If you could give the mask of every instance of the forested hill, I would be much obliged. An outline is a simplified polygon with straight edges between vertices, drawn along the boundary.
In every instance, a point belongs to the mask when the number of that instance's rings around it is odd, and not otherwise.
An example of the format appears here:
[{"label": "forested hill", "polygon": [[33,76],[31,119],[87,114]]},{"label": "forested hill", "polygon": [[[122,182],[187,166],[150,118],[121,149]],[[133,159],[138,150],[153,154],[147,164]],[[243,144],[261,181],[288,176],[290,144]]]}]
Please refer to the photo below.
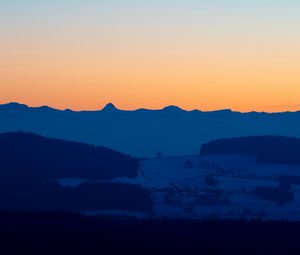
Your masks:
[{"label": "forested hill", "polygon": [[[110,149],[79,143],[47,138],[28,133],[19,132],[15,133],[7,133],[0,135],[0,210],[17,211],[53,211],[57,210],[81,212],[87,212],[95,210],[119,210],[145,212],[151,212],[152,208],[152,202],[149,193],[143,188],[136,185],[113,183],[103,181],[97,182],[97,180],[105,180],[120,176],[135,177],[137,174],[138,164],[138,160]],[[75,178],[73,177],[86,179],[86,182],[74,187],[65,187],[60,185],[56,179],[63,178]]]},{"label": "forested hill", "polygon": [[139,163],[137,159],[104,147],[97,147],[81,143],[67,141],[47,138],[30,133],[18,132],[12,132],[6,133],[0,135],[0,148],[1,176],[3,177],[11,175],[17,177],[27,177],[48,179],[67,178],[100,179],[110,179],[114,177],[124,176],[129,177],[136,177]]},{"label": "forested hill", "polygon": [[201,148],[201,155],[228,155],[237,154],[256,155],[259,163],[263,163],[286,164],[293,164],[297,165],[300,164],[300,139],[298,138],[287,137],[277,136],[255,136],[251,137],[242,137],[238,138],[222,139],[216,140],[203,144]]}]

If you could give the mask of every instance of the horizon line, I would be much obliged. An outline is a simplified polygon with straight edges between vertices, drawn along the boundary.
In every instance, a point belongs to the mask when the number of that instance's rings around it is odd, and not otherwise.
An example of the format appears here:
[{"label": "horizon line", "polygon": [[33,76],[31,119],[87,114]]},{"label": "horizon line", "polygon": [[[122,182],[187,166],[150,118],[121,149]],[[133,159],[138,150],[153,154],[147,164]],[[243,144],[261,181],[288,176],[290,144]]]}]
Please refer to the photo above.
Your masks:
[{"label": "horizon line", "polygon": [[[165,110],[169,108],[177,109],[182,111],[189,112],[198,111],[204,113],[215,112],[226,111],[230,111],[234,113],[239,113],[243,114],[252,113],[264,113],[268,114],[285,113],[296,113],[300,111],[300,109],[292,111],[259,111],[255,110],[245,111],[234,110],[230,108],[224,108],[211,110],[207,110],[203,111],[203,110],[197,108],[189,110],[178,106],[174,104],[175,105],[167,105],[161,108],[146,108],[140,107],[142,108],[128,109],[119,109],[121,108],[115,106],[115,104],[111,102],[106,104],[101,108],[97,109],[86,109],[76,110],[69,108],[58,108],[47,105],[31,105],[24,103],[12,101],[5,103],[0,103],[0,107],[2,106],[17,105],[33,109],[42,108],[47,108],[59,111],[85,112],[97,112],[106,110],[110,109],[111,110],[115,109],[113,110],[132,112],[141,110],[156,111],[160,111]],[[300,108],[300,105],[296,105],[294,106],[286,106],[284,107],[296,108],[294,107]]]}]

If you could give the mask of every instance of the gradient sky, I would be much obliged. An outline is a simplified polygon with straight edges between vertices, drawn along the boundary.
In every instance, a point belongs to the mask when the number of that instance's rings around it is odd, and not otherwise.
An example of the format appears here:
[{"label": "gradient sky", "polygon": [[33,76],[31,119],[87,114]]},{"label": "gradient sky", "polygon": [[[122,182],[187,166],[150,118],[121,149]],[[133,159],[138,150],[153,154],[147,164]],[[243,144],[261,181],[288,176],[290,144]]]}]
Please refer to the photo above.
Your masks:
[{"label": "gradient sky", "polygon": [[47,105],[58,108],[85,109],[99,109],[109,102],[113,102],[121,109],[150,108],[159,108],[172,104],[188,109],[212,110],[226,108],[242,111],[292,111],[300,109],[300,0],[151,0],[147,1],[135,0],[0,0],[0,103],[16,101],[34,106]]}]

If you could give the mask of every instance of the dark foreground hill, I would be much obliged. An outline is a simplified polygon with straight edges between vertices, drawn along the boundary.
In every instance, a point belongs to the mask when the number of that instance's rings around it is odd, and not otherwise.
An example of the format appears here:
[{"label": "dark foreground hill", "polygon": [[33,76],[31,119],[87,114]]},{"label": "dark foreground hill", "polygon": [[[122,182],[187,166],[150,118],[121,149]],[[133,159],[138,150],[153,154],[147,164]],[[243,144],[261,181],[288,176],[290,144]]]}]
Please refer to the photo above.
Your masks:
[{"label": "dark foreground hill", "polygon": [[149,220],[98,218],[85,217],[77,214],[63,213],[0,213],[0,254],[16,254],[90,254],[136,254],[140,255],[151,254],[172,254],[239,255],[300,255],[299,236],[300,222],[273,222],[232,220],[207,220],[203,221],[171,220]]},{"label": "dark foreground hill", "polygon": [[253,155],[257,156],[258,162],[262,163],[283,164],[291,164],[300,165],[300,139],[296,138],[276,136],[256,136],[254,137],[245,137],[225,139],[221,139],[209,142],[202,145],[201,150],[201,155],[223,155],[238,154]]},{"label": "dark foreground hill", "polygon": [[48,179],[67,178],[100,179],[109,179],[122,176],[131,177],[136,177],[139,164],[137,159],[131,157],[104,147],[97,147],[81,143],[60,140],[47,138],[30,133],[18,132],[5,133],[0,135],[0,154],[1,170],[0,177],[7,174],[15,176],[25,176],[29,175],[38,178]]},{"label": "dark foreground hill", "polygon": [[152,213],[152,201],[148,191],[141,187],[136,185],[112,183],[84,183],[76,187],[61,187],[57,182],[47,183],[41,183],[32,181],[24,180],[24,182],[6,182],[0,181],[0,210],[8,211],[55,211],[59,210],[77,212],[85,212],[85,213],[102,210],[111,210],[135,212]]},{"label": "dark foreground hill", "polygon": [[[37,210],[47,211],[64,210],[78,212],[87,212],[97,210],[116,210],[133,211],[151,213],[152,209],[152,202],[149,194],[144,188],[135,185],[99,182],[91,182],[92,179],[106,179],[119,176],[125,176],[132,177],[137,175],[138,161],[135,159],[117,152],[104,148],[91,146],[84,144],[45,138],[40,136],[24,133],[8,133],[0,135],[0,210],[28,211]],[[70,178],[76,177],[88,179],[90,181],[75,187],[64,187],[59,185],[56,178]]]}]

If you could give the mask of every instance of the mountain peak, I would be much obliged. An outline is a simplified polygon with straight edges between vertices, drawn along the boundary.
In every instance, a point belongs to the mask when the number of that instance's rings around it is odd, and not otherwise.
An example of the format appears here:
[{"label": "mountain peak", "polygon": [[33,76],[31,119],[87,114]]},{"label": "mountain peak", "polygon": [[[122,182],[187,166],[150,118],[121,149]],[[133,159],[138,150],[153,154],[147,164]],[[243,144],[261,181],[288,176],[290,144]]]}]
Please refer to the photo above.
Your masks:
[{"label": "mountain peak", "polygon": [[180,107],[172,105],[168,106],[167,106],[163,108],[163,110],[170,111],[182,111],[184,110],[180,108]]},{"label": "mountain peak", "polygon": [[2,107],[6,109],[17,110],[23,110],[28,108],[28,106],[27,105],[14,102],[9,103],[0,105]]},{"label": "mountain peak", "polygon": [[109,103],[101,110],[106,111],[113,111],[118,110],[114,104],[113,103]]}]

